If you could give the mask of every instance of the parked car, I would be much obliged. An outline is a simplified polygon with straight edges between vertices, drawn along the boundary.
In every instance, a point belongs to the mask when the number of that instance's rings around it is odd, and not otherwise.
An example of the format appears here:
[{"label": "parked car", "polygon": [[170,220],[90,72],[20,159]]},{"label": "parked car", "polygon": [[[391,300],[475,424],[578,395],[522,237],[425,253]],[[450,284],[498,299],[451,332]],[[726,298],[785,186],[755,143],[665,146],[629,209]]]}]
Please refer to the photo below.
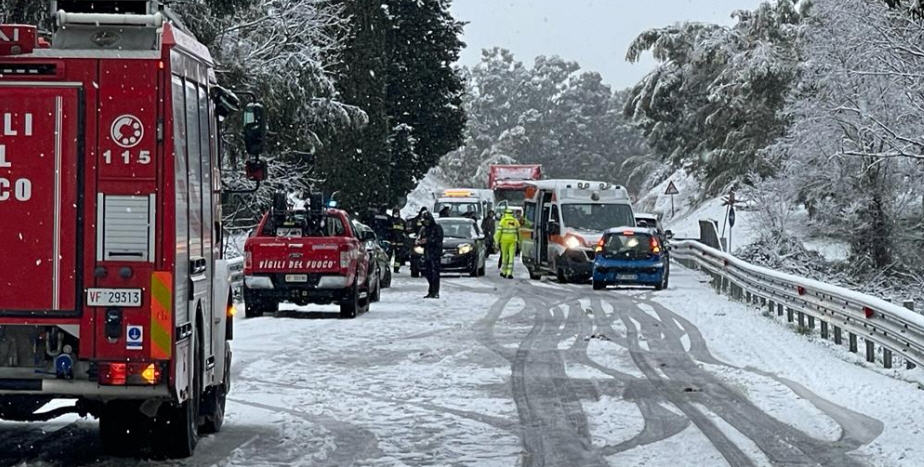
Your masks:
[{"label": "parked car", "polygon": [[669,256],[656,229],[650,228],[638,228],[620,227],[607,230],[597,244],[592,276],[593,290],[601,290],[610,285],[639,285],[652,286],[657,290],[668,288],[670,269]]},{"label": "parked car", "polygon": [[636,227],[653,228],[657,230],[660,239],[663,245],[669,245],[669,240],[673,239],[673,233],[669,230],[665,230],[659,218],[656,214],[648,213],[635,213],[636,223]]},{"label": "parked car", "polygon": [[[391,287],[392,278],[391,255],[382,244],[382,242],[372,228],[359,222],[355,222],[356,230],[363,233],[361,237],[366,238],[364,245],[369,256],[370,264],[374,264],[374,271],[371,273],[377,275],[377,280],[381,287],[378,289]],[[373,302],[379,301],[381,295],[377,294],[372,297]]]},{"label": "parked car", "polygon": [[368,233],[357,231],[347,213],[336,209],[313,211],[279,209],[265,214],[253,235],[245,242],[244,287],[245,316],[249,318],[277,311],[280,301],[288,301],[301,305],[311,303],[320,304],[339,303],[341,317],[352,318],[368,309],[371,295],[378,295],[379,279],[374,273],[375,265],[370,262],[363,243],[369,240]]},{"label": "parked car", "polygon": [[437,218],[436,222],[443,228],[443,253],[441,257],[441,272],[456,272],[469,273],[472,277],[484,276],[487,253],[486,249],[485,238],[476,220],[458,217]]}]

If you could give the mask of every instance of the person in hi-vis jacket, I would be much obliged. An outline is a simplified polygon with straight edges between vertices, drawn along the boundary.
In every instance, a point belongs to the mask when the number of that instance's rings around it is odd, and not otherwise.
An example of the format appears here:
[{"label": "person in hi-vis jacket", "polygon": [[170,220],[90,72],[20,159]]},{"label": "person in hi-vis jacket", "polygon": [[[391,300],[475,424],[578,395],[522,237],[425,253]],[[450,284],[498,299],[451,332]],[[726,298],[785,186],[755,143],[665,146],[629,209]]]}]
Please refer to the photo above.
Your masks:
[{"label": "person in hi-vis jacket", "polygon": [[512,210],[507,209],[497,225],[494,236],[495,244],[499,246],[501,253],[501,277],[512,279],[513,277],[514,259],[516,254],[519,231],[520,224],[514,216]]}]

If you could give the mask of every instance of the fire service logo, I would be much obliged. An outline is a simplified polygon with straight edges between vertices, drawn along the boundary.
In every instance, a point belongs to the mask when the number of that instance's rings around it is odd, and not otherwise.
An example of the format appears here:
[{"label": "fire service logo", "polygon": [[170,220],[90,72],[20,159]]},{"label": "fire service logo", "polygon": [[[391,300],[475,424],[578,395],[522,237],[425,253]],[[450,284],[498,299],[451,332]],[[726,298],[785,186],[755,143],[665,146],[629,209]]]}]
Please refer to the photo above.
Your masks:
[{"label": "fire service logo", "polygon": [[126,148],[131,148],[139,144],[144,134],[143,126],[139,118],[127,114],[116,118],[111,127],[111,137],[114,142],[121,147]]}]

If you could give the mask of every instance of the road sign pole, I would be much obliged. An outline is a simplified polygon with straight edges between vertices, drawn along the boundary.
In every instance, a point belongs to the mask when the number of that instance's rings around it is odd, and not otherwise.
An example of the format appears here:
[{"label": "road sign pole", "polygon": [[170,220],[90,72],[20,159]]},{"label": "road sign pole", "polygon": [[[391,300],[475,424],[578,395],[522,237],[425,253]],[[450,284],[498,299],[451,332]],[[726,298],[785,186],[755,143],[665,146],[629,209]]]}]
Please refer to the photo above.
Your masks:
[{"label": "road sign pole", "polygon": [[674,195],[672,193],[671,198],[672,216],[671,215],[672,219],[675,215],[675,214]]}]

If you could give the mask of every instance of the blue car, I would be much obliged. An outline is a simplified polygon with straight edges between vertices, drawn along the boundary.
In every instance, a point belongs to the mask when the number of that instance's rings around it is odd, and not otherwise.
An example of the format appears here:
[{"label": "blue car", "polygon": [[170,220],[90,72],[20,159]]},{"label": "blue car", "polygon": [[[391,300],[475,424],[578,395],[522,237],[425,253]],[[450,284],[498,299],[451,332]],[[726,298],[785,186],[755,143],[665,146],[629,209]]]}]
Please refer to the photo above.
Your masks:
[{"label": "blue car", "polygon": [[601,290],[610,285],[634,285],[653,286],[657,291],[668,287],[670,268],[670,260],[667,246],[662,244],[661,238],[655,228],[621,227],[607,230],[597,245],[592,276],[594,290]]}]

